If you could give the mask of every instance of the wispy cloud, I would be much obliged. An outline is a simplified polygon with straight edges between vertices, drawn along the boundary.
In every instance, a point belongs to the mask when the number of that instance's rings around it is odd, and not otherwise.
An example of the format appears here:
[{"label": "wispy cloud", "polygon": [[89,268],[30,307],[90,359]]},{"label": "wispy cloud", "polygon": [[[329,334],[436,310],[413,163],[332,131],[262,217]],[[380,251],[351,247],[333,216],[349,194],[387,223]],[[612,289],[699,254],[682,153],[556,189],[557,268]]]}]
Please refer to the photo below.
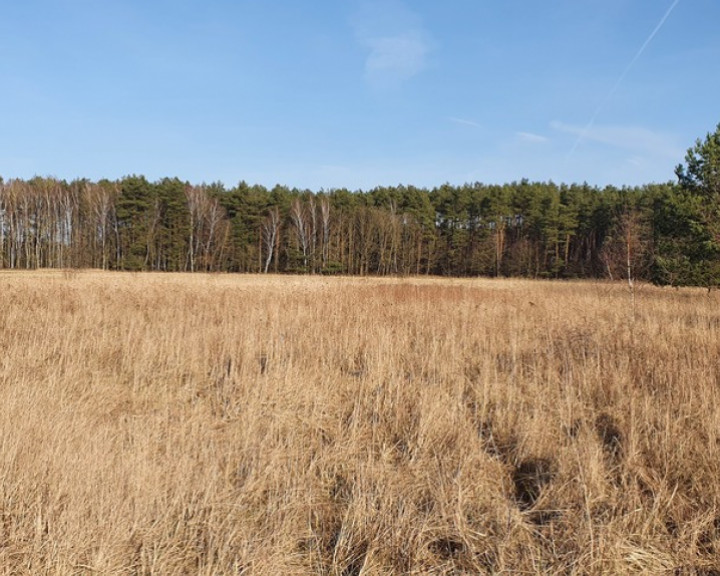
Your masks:
[{"label": "wispy cloud", "polygon": [[401,2],[392,0],[383,2],[370,1],[363,4],[362,8],[356,15],[353,22],[356,39],[367,51],[364,73],[367,82],[377,88],[395,88],[424,70],[427,66],[428,58],[433,46],[433,40],[422,24],[418,15]]},{"label": "wispy cloud", "polygon": [[522,132],[516,132],[516,136],[521,142],[533,144],[538,144],[548,142],[548,138],[547,137],[530,132]]},{"label": "wispy cloud", "polygon": [[581,143],[592,129],[596,120],[607,103],[615,94],[635,63],[637,62],[664,24],[679,2],[681,0],[674,0],[669,8],[640,48],[635,54],[605,97],[601,102],[588,123],[580,132],[569,153],[569,158],[573,155]]},{"label": "wispy cloud", "polygon": [[636,153],[635,157],[650,155],[658,157],[676,159],[683,156],[683,150],[677,143],[673,136],[638,126],[604,125],[594,125],[589,128],[581,126],[568,124],[558,121],[552,121],[551,126],[554,130],[580,137],[584,140],[595,142]]},{"label": "wispy cloud", "polygon": [[385,75],[400,80],[405,80],[414,76],[423,70],[426,64],[426,56],[429,50],[426,42],[419,31],[411,31],[391,37],[370,38],[365,41],[371,52],[366,59],[365,70],[367,75],[371,78],[377,78]]},{"label": "wispy cloud", "polygon": [[455,117],[448,117],[448,120],[453,123],[472,127],[482,129],[482,125],[474,121],[466,119]]}]

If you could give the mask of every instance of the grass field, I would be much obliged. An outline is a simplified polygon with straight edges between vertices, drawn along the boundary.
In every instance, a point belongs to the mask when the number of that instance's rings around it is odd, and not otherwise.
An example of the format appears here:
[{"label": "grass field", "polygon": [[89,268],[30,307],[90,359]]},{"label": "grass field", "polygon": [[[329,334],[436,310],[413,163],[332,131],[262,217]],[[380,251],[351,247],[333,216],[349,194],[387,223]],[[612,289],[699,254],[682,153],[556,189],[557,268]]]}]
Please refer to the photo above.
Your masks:
[{"label": "grass field", "polygon": [[720,292],[638,287],[634,310],[626,285],[492,280],[376,279],[43,272],[0,274],[0,574],[112,574],[116,575],[313,574],[352,576],[379,574],[720,574]]}]

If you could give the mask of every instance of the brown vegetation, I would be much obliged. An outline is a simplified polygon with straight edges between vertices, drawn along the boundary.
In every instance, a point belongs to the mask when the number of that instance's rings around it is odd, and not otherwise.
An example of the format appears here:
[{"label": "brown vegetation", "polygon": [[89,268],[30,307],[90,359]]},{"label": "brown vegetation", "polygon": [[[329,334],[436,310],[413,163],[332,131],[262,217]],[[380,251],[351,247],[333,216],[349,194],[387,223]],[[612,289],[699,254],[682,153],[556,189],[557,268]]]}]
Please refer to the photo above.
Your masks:
[{"label": "brown vegetation", "polygon": [[637,286],[634,311],[625,285],[478,280],[404,280],[99,273],[4,272],[0,276],[0,428],[0,574],[327,574],[349,576],[388,574],[716,574],[720,572],[720,294]]}]

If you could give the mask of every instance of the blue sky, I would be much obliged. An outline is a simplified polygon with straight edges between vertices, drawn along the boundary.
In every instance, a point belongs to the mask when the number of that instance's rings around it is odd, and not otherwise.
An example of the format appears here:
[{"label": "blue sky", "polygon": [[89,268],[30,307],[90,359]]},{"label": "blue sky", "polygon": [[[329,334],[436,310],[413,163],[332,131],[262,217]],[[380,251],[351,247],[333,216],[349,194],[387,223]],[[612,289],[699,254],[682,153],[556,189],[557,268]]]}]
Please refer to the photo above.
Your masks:
[{"label": "blue sky", "polygon": [[719,123],[720,2],[716,0],[314,0],[0,0],[0,173],[5,179],[41,176],[100,179],[141,173],[152,180],[171,175],[195,183],[221,181],[231,187],[241,180],[272,186],[277,183],[315,190],[342,187],[356,189],[404,183],[427,187],[468,182],[502,183],[520,179],[624,185],[669,181],[688,147]]}]

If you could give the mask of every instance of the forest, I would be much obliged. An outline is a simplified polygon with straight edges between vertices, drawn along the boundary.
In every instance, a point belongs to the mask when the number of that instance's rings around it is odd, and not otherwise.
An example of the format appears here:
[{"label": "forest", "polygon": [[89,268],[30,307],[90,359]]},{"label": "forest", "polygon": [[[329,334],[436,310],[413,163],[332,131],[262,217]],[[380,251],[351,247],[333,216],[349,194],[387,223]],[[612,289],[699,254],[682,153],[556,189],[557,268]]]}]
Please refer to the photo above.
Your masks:
[{"label": "forest", "polygon": [[230,189],[219,183],[196,185],[171,177],[152,182],[137,174],[113,181],[78,179],[69,182],[52,177],[0,180],[0,267],[12,269],[59,268],[96,268],[105,270],[333,274],[356,275],[411,275],[639,279],[660,284],[714,286],[720,283],[720,126],[688,150],[684,164],[676,167],[677,181],[633,187],[604,187],[523,180],[501,185],[472,183],[425,188],[402,185],[359,191],[340,189],[312,191],[277,185],[271,189],[242,182]]}]

